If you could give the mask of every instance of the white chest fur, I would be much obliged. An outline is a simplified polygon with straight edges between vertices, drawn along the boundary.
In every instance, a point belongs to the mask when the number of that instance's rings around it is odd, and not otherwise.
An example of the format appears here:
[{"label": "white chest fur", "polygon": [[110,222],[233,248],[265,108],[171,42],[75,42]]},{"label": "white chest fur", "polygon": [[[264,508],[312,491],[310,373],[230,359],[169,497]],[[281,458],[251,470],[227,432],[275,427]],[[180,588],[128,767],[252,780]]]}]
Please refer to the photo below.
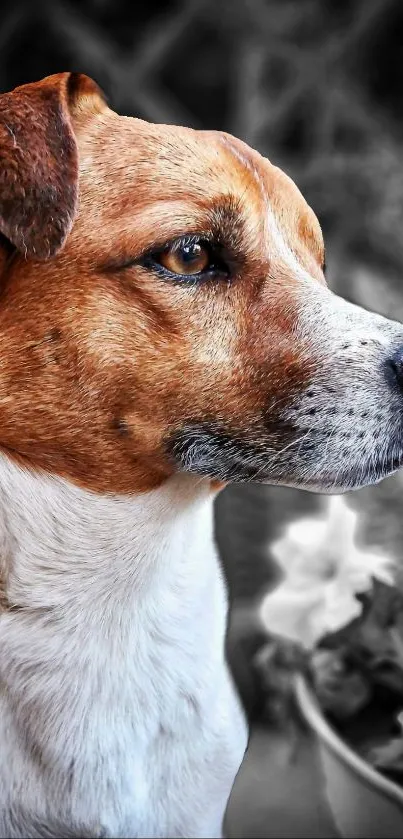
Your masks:
[{"label": "white chest fur", "polygon": [[3,582],[11,608],[0,613],[0,836],[48,836],[197,837],[220,836],[225,806],[246,746],[246,725],[224,661],[223,647],[226,621],[226,596],[212,537],[212,499],[206,483],[185,475],[173,477],[163,488],[134,499],[104,498],[81,490],[59,479],[34,476],[2,458],[0,462],[0,541]]}]

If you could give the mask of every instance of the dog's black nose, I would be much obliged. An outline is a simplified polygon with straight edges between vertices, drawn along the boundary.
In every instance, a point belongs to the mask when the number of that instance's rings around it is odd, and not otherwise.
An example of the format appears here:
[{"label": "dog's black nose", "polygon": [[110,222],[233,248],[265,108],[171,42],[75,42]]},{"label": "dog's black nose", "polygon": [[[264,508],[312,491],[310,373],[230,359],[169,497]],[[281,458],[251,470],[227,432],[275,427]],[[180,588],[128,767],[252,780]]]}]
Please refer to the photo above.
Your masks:
[{"label": "dog's black nose", "polygon": [[388,363],[389,369],[391,369],[394,382],[399,386],[403,392],[403,346],[400,346],[390,358],[389,357]]}]

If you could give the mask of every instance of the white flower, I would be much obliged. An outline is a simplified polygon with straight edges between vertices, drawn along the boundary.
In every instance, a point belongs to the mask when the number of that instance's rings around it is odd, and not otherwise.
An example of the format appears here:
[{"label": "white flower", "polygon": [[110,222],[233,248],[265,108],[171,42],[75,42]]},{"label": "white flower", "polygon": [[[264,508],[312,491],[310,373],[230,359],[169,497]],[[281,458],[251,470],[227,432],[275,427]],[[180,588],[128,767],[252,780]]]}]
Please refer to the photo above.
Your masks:
[{"label": "white flower", "polygon": [[261,620],[268,631],[300,642],[309,649],[324,635],[339,629],[361,613],[361,606],[354,594],[370,590],[373,576],[393,586],[392,561],[383,555],[358,549],[353,538],[358,514],[349,508],[341,496],[331,496],[327,501],[327,510],[325,516],[298,520],[289,525],[281,538],[272,544],[271,552],[284,572],[285,577],[278,587],[264,597],[259,610]]}]

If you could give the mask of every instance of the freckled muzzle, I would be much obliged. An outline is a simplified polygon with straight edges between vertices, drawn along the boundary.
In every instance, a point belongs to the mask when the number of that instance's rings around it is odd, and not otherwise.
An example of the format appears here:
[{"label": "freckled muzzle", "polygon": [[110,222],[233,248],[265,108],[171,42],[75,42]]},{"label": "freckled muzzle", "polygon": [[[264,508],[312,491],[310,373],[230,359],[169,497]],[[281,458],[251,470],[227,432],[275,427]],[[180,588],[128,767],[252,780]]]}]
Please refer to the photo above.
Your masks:
[{"label": "freckled muzzle", "polygon": [[301,314],[299,325],[299,338],[308,352],[315,370],[309,385],[287,413],[287,420],[293,424],[299,441],[295,446],[294,468],[295,476],[294,485],[322,492],[341,492],[377,482],[403,465],[403,326],[345,301],[325,289],[321,289],[319,294],[315,292],[310,311],[308,304]]},{"label": "freckled muzzle", "polygon": [[306,294],[292,340],[298,351],[306,385],[292,395],[295,382],[288,382],[291,398],[283,408],[268,408],[246,429],[236,431],[221,421],[187,422],[167,442],[167,451],[182,469],[230,482],[251,481],[292,486],[314,491],[339,493],[377,482],[403,465],[403,326],[338,298],[327,289],[313,287],[310,298]]}]

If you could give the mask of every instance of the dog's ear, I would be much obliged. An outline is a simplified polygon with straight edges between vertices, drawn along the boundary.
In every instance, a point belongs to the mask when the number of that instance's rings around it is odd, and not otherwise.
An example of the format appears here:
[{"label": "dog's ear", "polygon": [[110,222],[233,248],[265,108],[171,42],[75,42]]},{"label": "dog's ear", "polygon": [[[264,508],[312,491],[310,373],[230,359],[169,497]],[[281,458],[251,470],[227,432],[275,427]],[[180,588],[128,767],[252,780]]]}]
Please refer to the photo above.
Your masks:
[{"label": "dog's ear", "polygon": [[25,256],[40,259],[46,259],[56,254],[62,247],[73,223],[78,203],[78,152],[73,123],[73,112],[88,108],[93,111],[104,101],[101,91],[89,77],[76,73],[62,73],[45,78],[40,82],[21,86],[9,93],[0,95],[0,232]]}]

